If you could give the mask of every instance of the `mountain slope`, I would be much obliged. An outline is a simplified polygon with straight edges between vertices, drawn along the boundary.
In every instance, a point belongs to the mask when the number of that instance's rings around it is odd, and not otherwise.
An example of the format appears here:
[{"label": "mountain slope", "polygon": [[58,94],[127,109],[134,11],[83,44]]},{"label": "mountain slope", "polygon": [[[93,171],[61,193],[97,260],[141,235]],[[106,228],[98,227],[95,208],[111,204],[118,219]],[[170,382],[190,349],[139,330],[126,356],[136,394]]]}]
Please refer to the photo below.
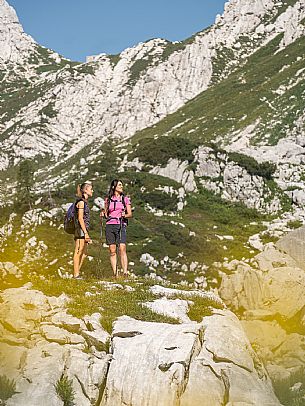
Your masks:
[{"label": "mountain slope", "polygon": [[[46,72],[30,82],[26,74],[26,87],[17,90],[32,94],[21,107],[14,110],[11,117],[5,117],[5,108],[1,111],[3,148],[0,158],[0,166],[3,170],[21,157],[50,154],[57,159],[68,157],[95,141],[103,142],[111,137],[119,139],[129,137],[137,131],[157,122],[212,85],[222,80],[240,64],[245,62],[250,54],[282,32],[284,36],[280,46],[285,47],[303,34],[304,28],[301,22],[305,16],[301,1],[284,1],[281,7],[273,2],[257,0],[249,6],[249,2],[238,0],[227,3],[223,17],[217,17],[216,23],[210,28],[181,43],[172,43],[159,39],[155,39],[126,50],[114,57],[103,55],[90,58],[88,63],[73,68],[70,64],[44,64]],[[13,91],[9,93],[10,100],[19,100],[19,93]],[[43,88],[41,94],[36,91],[37,86]],[[73,149],[68,145],[73,141]]]}]

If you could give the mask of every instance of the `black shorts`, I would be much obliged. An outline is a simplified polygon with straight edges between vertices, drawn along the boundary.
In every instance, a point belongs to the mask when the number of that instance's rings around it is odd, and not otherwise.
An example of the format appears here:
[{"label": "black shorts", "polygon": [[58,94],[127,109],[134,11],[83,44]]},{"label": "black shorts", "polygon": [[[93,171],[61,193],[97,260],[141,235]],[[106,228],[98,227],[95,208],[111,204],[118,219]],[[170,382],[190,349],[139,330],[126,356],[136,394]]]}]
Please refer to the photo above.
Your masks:
[{"label": "black shorts", "polygon": [[85,235],[83,231],[80,227],[75,227],[74,240],[81,239],[85,239]]},{"label": "black shorts", "polygon": [[120,225],[118,224],[106,224],[106,242],[109,246],[110,245],[118,243],[126,244],[126,225],[122,225],[121,230],[120,229]]}]

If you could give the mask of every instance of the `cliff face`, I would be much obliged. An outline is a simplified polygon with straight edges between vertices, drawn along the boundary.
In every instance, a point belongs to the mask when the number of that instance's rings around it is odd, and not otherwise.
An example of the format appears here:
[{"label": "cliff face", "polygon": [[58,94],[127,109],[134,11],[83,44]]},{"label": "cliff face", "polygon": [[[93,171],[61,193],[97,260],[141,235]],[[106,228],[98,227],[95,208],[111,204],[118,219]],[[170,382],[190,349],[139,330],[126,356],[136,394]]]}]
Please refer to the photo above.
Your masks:
[{"label": "cliff face", "polygon": [[15,11],[5,0],[1,0],[0,3],[0,62],[2,66],[6,63],[10,62],[13,63],[20,63],[24,62],[27,56],[34,50],[35,44],[34,40],[23,31]]}]

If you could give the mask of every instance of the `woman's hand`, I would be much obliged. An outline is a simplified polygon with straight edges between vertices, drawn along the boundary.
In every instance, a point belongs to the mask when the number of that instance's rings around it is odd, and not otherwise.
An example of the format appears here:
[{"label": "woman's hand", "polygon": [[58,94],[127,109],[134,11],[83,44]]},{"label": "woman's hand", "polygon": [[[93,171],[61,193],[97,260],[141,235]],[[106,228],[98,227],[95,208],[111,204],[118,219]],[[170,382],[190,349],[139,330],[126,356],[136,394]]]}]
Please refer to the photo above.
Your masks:
[{"label": "woman's hand", "polygon": [[92,241],[88,233],[85,233],[85,241],[86,243],[91,244],[92,242]]}]

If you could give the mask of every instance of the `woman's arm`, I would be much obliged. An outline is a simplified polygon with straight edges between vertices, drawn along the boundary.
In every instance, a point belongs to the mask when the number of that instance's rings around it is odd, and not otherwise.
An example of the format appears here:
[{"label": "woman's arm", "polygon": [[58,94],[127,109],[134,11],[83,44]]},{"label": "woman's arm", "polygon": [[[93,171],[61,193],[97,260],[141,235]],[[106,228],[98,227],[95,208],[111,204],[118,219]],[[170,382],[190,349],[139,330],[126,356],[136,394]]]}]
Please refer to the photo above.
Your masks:
[{"label": "woman's arm", "polygon": [[126,206],[126,211],[124,217],[127,218],[132,218],[132,211],[131,206],[132,205],[128,204]]},{"label": "woman's arm", "polygon": [[104,201],[104,207],[102,210],[101,208],[100,217],[105,217],[107,218],[109,214],[109,208],[108,199],[107,197]]}]

